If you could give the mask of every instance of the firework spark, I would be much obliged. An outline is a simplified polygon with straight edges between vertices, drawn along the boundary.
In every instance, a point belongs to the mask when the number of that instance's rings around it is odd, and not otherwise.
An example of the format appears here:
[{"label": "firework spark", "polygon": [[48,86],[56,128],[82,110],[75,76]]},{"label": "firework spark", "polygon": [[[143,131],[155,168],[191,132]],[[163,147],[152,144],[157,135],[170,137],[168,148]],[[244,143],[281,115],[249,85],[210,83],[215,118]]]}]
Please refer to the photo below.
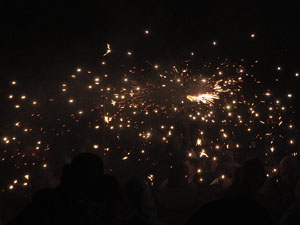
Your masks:
[{"label": "firework spark", "polygon": [[105,56],[111,53],[111,49],[110,44],[107,43],[107,48],[106,53],[102,56]]}]

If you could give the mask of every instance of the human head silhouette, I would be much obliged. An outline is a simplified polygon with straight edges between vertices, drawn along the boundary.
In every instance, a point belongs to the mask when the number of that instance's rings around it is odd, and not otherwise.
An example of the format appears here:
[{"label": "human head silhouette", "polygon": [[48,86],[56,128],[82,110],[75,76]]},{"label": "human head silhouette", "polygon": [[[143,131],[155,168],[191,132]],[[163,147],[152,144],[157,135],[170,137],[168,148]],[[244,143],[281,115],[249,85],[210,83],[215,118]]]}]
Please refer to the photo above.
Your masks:
[{"label": "human head silhouette", "polygon": [[188,180],[188,170],[187,165],[183,162],[185,161],[176,161],[170,169],[169,167],[168,180],[168,186],[171,187],[181,187],[187,184]]},{"label": "human head silhouette", "polygon": [[253,158],[246,161],[239,169],[236,175],[237,175],[237,182],[234,183],[239,185],[247,191],[251,193],[253,193],[257,192],[260,187],[262,186],[266,179],[265,171],[263,163],[258,159],[257,158]]},{"label": "human head silhouette", "polygon": [[62,182],[63,185],[71,185],[87,186],[93,184],[100,177],[104,174],[104,167],[102,159],[96,155],[91,153],[80,153],[80,154],[74,157],[69,165],[65,165],[63,169]]},{"label": "human head silhouette", "polygon": [[287,155],[280,161],[279,166],[279,171],[281,179],[288,185],[292,186],[296,185],[297,182],[300,178],[300,165],[298,160],[294,157],[290,155]]},{"label": "human head silhouette", "polygon": [[154,204],[150,187],[148,183],[143,179],[139,177],[133,177],[128,180],[126,187],[126,194],[129,201],[135,209],[144,214],[153,215],[157,214],[156,213],[156,209],[154,205]]}]

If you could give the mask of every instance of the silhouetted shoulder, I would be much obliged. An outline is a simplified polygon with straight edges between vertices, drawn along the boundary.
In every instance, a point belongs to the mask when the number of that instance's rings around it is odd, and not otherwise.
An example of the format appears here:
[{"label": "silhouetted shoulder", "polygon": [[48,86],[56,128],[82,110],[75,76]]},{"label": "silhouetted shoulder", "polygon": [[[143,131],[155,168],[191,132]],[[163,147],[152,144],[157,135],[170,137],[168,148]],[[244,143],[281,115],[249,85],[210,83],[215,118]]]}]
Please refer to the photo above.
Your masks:
[{"label": "silhouetted shoulder", "polygon": [[199,209],[189,220],[185,225],[194,225],[199,224],[199,221],[208,221],[201,224],[256,224],[269,225],[274,224],[264,207],[254,200],[250,198],[235,198],[231,199],[225,199],[217,200],[207,204]]}]

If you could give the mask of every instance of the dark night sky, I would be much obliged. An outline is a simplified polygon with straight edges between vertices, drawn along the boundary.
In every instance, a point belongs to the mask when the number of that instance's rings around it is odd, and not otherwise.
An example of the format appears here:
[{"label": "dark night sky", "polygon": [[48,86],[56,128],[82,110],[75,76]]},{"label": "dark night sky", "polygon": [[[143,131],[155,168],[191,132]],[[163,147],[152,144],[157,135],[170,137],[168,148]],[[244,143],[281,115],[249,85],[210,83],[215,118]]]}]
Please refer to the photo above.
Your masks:
[{"label": "dark night sky", "polygon": [[[253,57],[261,59],[264,63],[258,76],[263,79],[272,76],[272,72],[279,64],[285,68],[282,79],[283,87],[297,88],[294,83],[285,78],[299,69],[300,34],[299,29],[300,20],[299,7],[292,5],[273,4],[268,6],[244,4],[203,4],[197,5],[191,1],[184,1],[168,3],[161,1],[152,0],[139,3],[110,1],[99,6],[62,3],[58,3],[54,6],[42,5],[31,5],[27,3],[11,4],[7,7],[2,2],[1,51],[2,56],[0,69],[1,79],[1,88],[4,93],[9,80],[18,79],[24,86],[31,87],[52,81],[58,82],[72,73],[75,67],[80,66],[94,68],[98,65],[107,43],[111,43],[115,51],[139,50],[140,54],[137,60],[149,57],[159,60],[176,58],[178,54],[186,51],[197,50],[205,57],[213,57],[222,56],[234,59],[241,57]],[[144,38],[143,31],[148,28],[151,32],[149,38]],[[218,48],[212,48],[211,40],[218,40]],[[258,37],[252,41],[249,37],[252,31]]]}]

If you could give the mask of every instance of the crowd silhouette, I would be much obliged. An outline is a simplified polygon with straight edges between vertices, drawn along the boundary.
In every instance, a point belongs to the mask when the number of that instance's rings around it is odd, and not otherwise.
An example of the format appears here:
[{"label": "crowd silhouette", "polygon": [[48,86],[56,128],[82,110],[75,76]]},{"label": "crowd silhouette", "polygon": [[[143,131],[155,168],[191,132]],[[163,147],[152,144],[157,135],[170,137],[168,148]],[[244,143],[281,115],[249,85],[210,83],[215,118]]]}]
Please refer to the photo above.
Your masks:
[{"label": "crowd silhouette", "polygon": [[[165,176],[158,181],[136,176],[123,178],[122,181],[112,174],[105,171],[103,160],[97,155],[88,152],[76,155],[70,163],[63,166],[60,181],[56,183],[52,175],[38,174],[33,196],[28,204],[6,224],[13,225],[29,225],[77,224],[94,225],[99,224],[116,225],[120,224],[131,225],[166,225],[227,224],[268,224],[291,225],[300,223],[300,165],[297,158],[289,155],[283,158],[280,162],[277,174],[267,178],[263,162],[256,158],[249,159],[240,166],[232,166],[227,171],[227,175],[215,178],[205,177],[210,183],[202,182],[196,170],[199,162],[194,160],[176,161],[168,168]],[[217,169],[215,165],[210,165],[210,169]],[[202,160],[202,168],[206,162]],[[232,177],[228,176],[231,172]]]}]

